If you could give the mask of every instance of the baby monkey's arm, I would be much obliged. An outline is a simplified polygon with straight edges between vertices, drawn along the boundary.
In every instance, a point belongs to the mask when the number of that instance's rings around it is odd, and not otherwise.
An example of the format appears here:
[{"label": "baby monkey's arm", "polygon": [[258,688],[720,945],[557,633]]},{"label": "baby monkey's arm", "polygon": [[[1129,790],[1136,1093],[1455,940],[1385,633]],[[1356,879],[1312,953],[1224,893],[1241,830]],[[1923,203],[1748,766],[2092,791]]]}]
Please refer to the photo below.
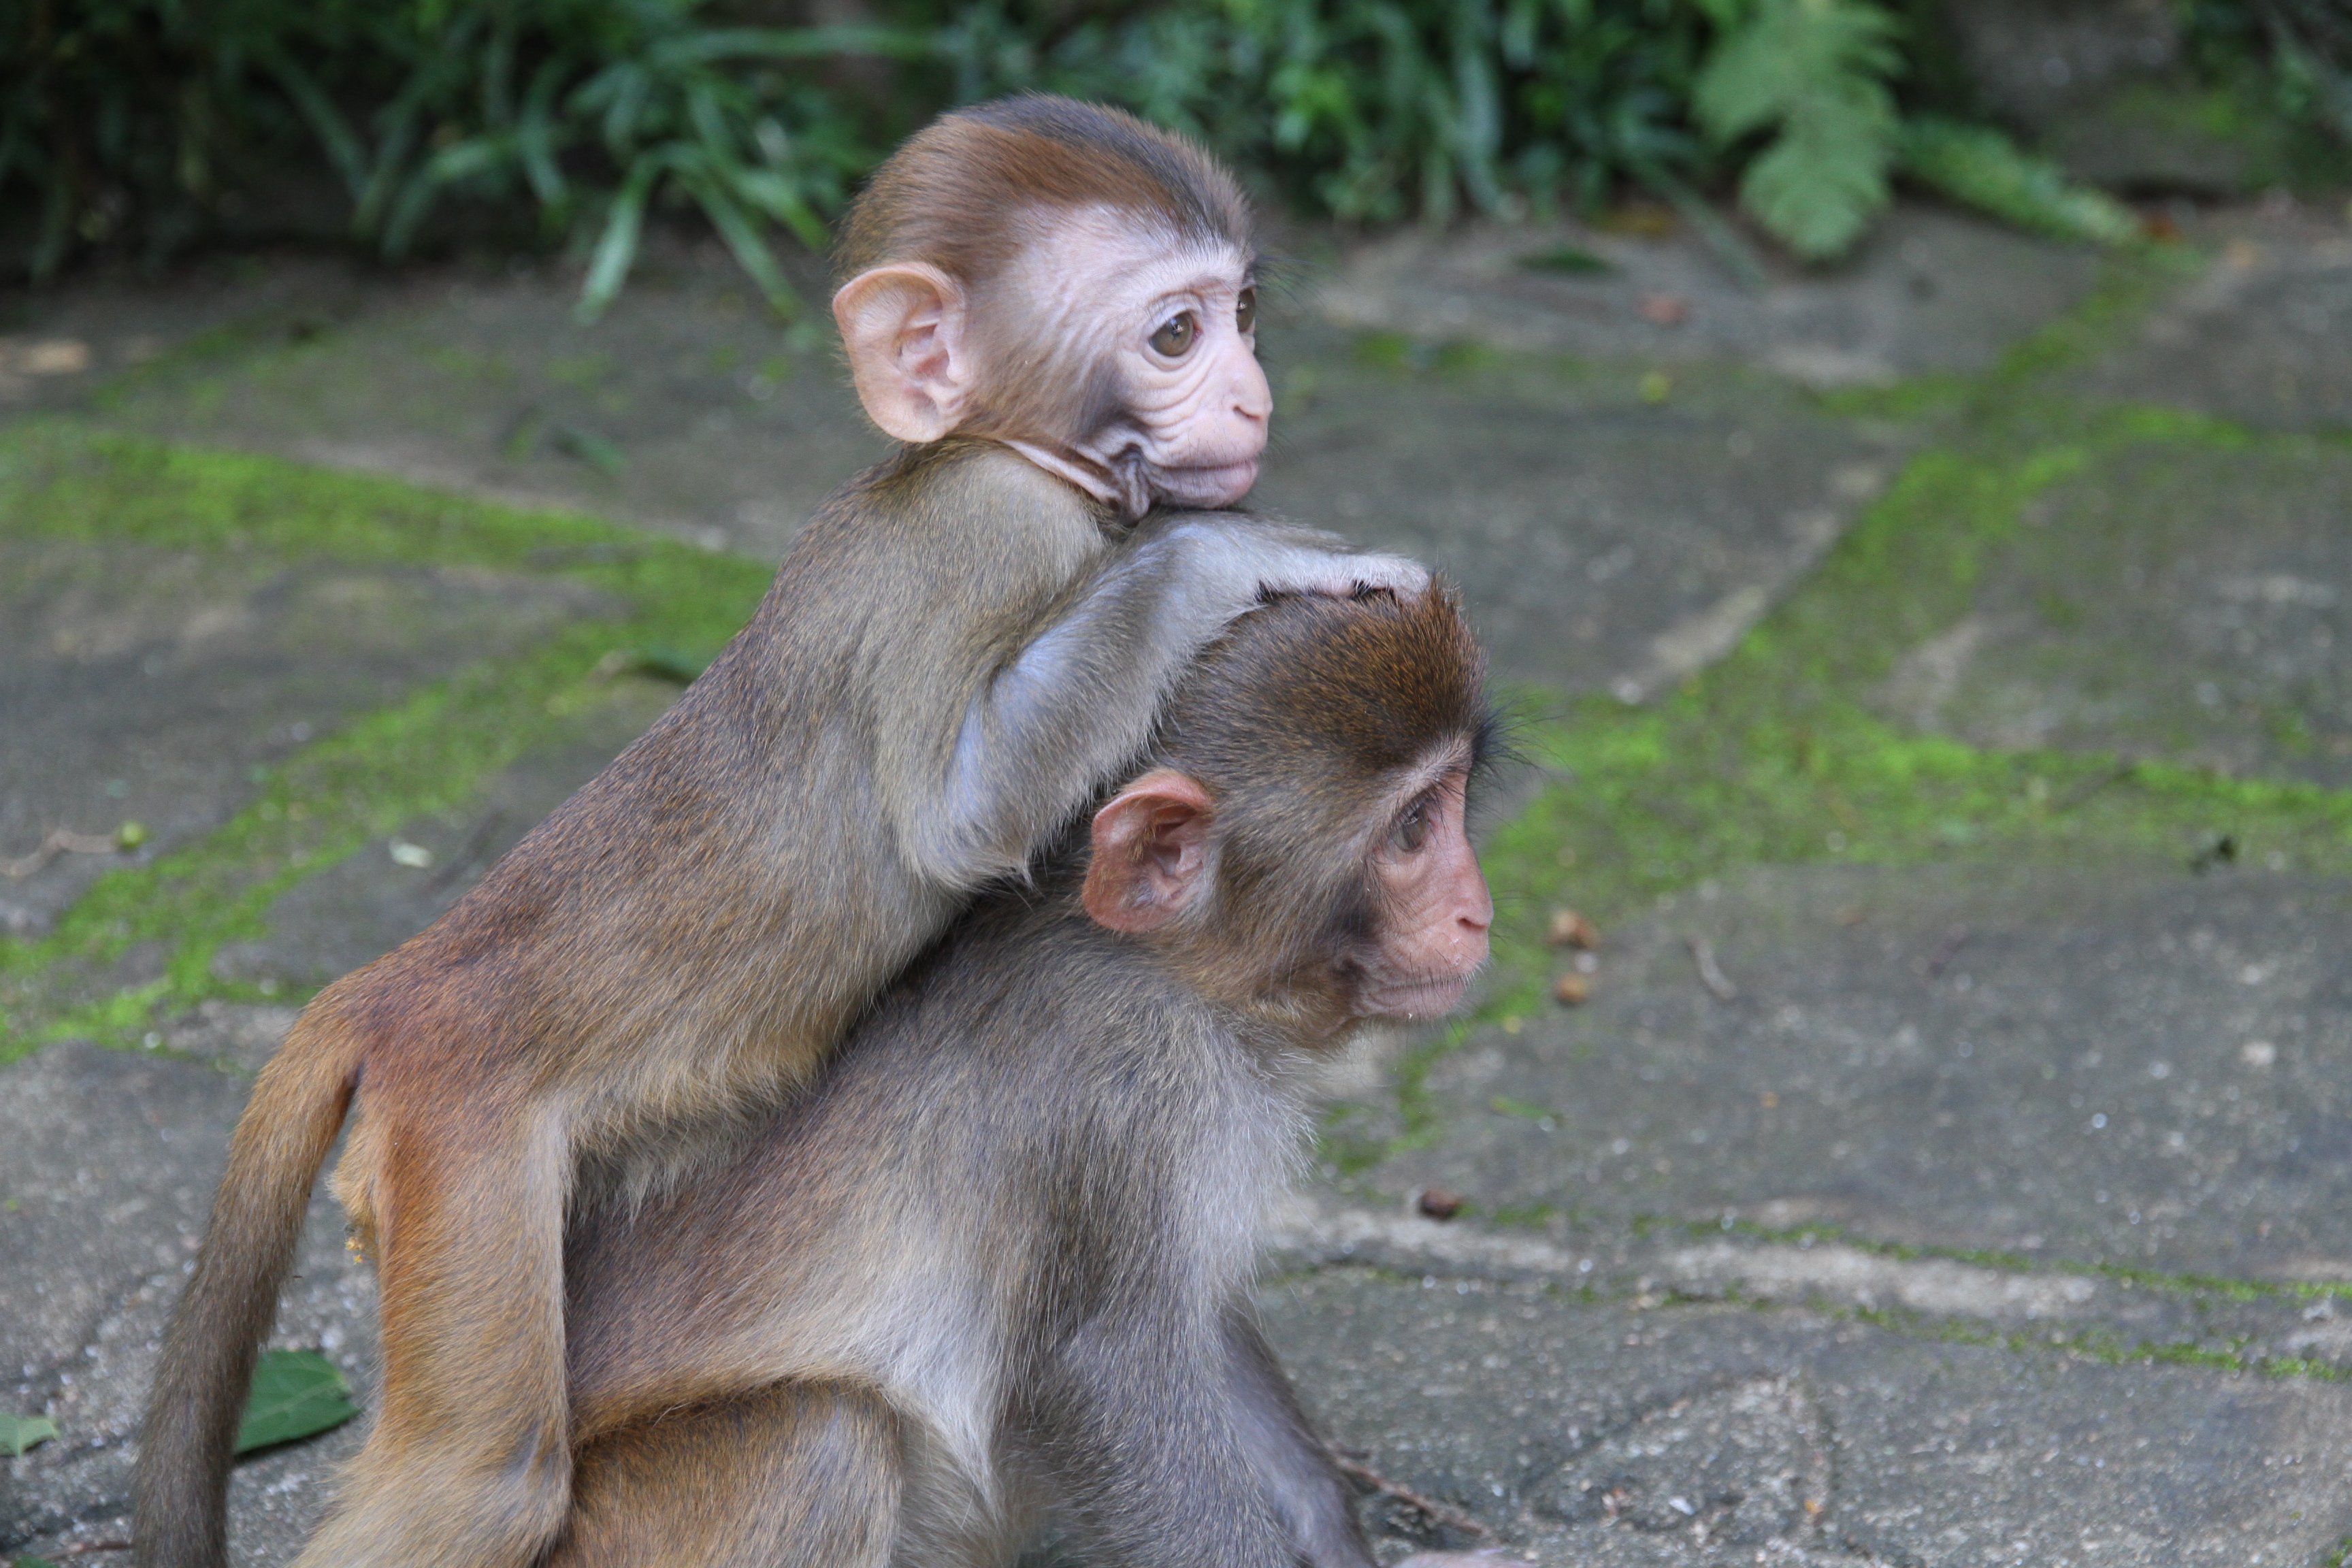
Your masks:
[{"label": "baby monkey's arm", "polygon": [[1344,596],[1370,588],[1418,595],[1429,584],[1427,570],[1403,556],[1357,552],[1335,535],[1234,514],[1179,513],[1148,521],[1065,598],[1039,632],[986,679],[961,715],[931,809],[915,811],[908,837],[927,872],[946,885],[965,888],[1019,868],[1036,847],[1148,741],[1162,697],[1202,648],[1267,594],[1311,593]]}]

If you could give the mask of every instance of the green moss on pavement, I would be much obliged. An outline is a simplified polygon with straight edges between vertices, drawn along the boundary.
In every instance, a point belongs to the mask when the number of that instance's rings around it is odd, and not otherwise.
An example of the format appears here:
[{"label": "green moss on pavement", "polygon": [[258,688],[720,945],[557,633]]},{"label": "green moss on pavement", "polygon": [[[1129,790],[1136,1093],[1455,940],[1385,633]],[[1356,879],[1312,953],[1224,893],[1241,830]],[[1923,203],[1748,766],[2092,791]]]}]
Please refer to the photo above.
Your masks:
[{"label": "green moss on pavement", "polygon": [[767,568],[574,515],[515,509],[421,490],[395,481],[317,470],[264,457],[187,448],[52,426],[16,433],[0,447],[0,513],[15,531],[370,564],[415,562],[477,565],[577,579],[625,606],[619,619],[566,626],[521,654],[483,663],[356,721],[273,770],[244,809],[211,834],[146,863],[103,875],[39,941],[0,940],[0,1060],[13,1059],[49,1039],[79,1036],[120,1045],[206,997],[246,995],[252,988],[215,978],[211,962],[225,944],[266,935],[269,908],[282,893],[408,820],[463,802],[526,750],[558,738],[604,693],[594,668],[614,650],[682,650],[697,662],[725,644],[765,589]]},{"label": "green moss on pavement", "polygon": [[2159,249],[2116,268],[2084,308],[2013,350],[1993,372],[1962,390],[1948,381],[1827,400],[1855,417],[1958,411],[1938,444],[1920,451],[1791,596],[1748,634],[1730,657],[1651,708],[1591,696],[1525,730],[1521,746],[1555,781],[1489,838],[1482,856],[1496,900],[1496,980],[1481,1010],[1407,1053],[1395,1068],[1393,1131],[1375,1139],[1338,1120],[1325,1132],[1324,1158],[1347,1175],[1443,1137],[1425,1075],[1481,1025],[1514,1022],[1543,1006],[1550,958],[1540,939],[1549,909],[1573,905],[1606,923],[1646,907],[1659,895],[1750,864],[1839,863],[1884,867],[2039,858],[2087,866],[2180,866],[2226,835],[2242,858],[2316,873],[2352,872],[2352,793],[2086,752],[1986,750],[1891,723],[1868,702],[1905,653],[1960,620],[1988,567],[2022,525],[2028,505],[2061,484],[2149,448],[2189,447],[2292,457],[2315,438],[2265,436],[2199,414],[2066,397],[2048,384],[2108,342],[2195,258]]},{"label": "green moss on pavement", "polygon": [[[1963,859],[2063,857],[2076,863],[2182,863],[2221,833],[2232,837],[2240,855],[2322,873],[2352,869],[2352,794],[2295,783],[2234,778],[2168,763],[2081,752],[1989,751],[1907,730],[1877,715],[1865,700],[1902,654],[1966,615],[1974,583],[2035,496],[2137,442],[2241,446],[2258,439],[2227,425],[2165,411],[2126,408],[2095,414],[2060,440],[1955,445],[1919,455],[1788,604],[1754,629],[1732,657],[1652,709],[1631,710],[1597,697],[1531,731],[1525,743],[1540,763],[1564,776],[1491,839],[1486,860],[1503,910],[1501,957],[1528,967],[1544,910],[1568,901],[1604,918],[1624,915],[1659,894],[1746,864],[1831,861],[1889,866]],[[1498,1004],[1507,1008],[1529,1003],[1524,982]]]},{"label": "green moss on pavement", "polygon": [[[2148,445],[2248,450],[2284,441],[2181,412],[2077,403],[2047,387],[2108,341],[2189,263],[2180,253],[2151,252],[2118,268],[2084,308],[2016,349],[1993,373],[1827,400],[1852,417],[1944,417],[1942,443],[1919,453],[1801,587],[1717,667],[1650,709],[1590,698],[1528,729],[1527,751],[1558,780],[1492,837],[1485,858],[1497,894],[1499,982],[1482,1012],[1422,1044],[1397,1070],[1397,1107],[1405,1143],[1432,1142],[1441,1131],[1423,1084],[1427,1070],[1479,1025],[1542,1005],[1542,919],[1559,902],[1619,919],[1664,892],[1748,864],[1838,861],[1885,866],[1971,858],[2063,856],[2074,862],[2179,862],[2224,832],[2246,853],[2323,872],[2352,865],[2352,794],[2070,752],[1997,752],[1910,731],[1875,713],[1866,700],[1904,651],[1949,627],[2036,496]],[[221,946],[262,935],[276,898],[399,824],[461,802],[524,751],[555,738],[597,691],[588,672],[616,649],[698,663],[730,636],[765,585],[765,568],[571,513],[505,507],[253,455],[187,448],[51,422],[20,426],[0,443],[0,514],[16,531],[277,559],[323,557],[356,564],[461,564],[572,578],[625,607],[619,621],[564,626],[533,647],[421,690],[300,752],[268,778],[242,813],[200,841],[101,878],[42,941],[0,942],[0,1058],[69,1033],[121,1042],[205,996],[239,994],[209,972]],[[1398,1147],[1396,1139],[1350,1141],[1344,1110],[1326,1146],[1342,1166],[1360,1170]]]}]

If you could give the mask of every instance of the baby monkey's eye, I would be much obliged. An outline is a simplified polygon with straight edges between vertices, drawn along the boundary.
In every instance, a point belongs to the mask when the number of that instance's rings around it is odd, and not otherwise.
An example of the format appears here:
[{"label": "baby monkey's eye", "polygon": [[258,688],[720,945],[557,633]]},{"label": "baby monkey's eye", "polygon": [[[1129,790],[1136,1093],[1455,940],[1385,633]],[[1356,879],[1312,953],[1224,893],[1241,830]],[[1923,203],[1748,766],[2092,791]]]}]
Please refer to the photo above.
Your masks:
[{"label": "baby monkey's eye", "polygon": [[1193,344],[1198,335],[1198,320],[1192,311],[1185,310],[1170,319],[1154,332],[1150,340],[1151,347],[1162,355],[1171,358],[1182,358]]},{"label": "baby monkey's eye", "polygon": [[1427,839],[1434,802],[1427,795],[1414,802],[1397,821],[1391,830],[1391,845],[1400,852],[1410,854],[1417,852]]},{"label": "baby monkey's eye", "polygon": [[1254,331],[1257,301],[1256,291],[1254,287],[1244,289],[1239,292],[1236,311],[1236,323],[1238,331],[1245,336]]}]

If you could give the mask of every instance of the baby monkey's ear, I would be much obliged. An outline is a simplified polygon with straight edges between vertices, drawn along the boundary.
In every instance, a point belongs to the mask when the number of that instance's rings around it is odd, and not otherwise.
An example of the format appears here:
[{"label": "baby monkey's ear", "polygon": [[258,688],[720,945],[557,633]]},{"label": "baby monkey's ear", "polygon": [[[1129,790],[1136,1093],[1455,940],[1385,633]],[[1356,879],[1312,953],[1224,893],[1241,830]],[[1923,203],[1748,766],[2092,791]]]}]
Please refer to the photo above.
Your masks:
[{"label": "baby monkey's ear", "polygon": [[1134,934],[1155,930],[1179,915],[1204,891],[1207,874],[1206,842],[1213,812],[1212,801],[1201,784],[1181,773],[1161,768],[1132,783],[1098,811],[1092,822],[1092,858],[1081,898],[1087,915],[1108,929]]},{"label": "baby monkey's ear", "polygon": [[950,434],[963,418],[976,377],[973,347],[967,331],[966,292],[950,274],[924,263],[904,262],[877,267],[849,280],[834,296],[833,307],[860,400],[868,416],[887,435],[909,443],[931,442]]}]

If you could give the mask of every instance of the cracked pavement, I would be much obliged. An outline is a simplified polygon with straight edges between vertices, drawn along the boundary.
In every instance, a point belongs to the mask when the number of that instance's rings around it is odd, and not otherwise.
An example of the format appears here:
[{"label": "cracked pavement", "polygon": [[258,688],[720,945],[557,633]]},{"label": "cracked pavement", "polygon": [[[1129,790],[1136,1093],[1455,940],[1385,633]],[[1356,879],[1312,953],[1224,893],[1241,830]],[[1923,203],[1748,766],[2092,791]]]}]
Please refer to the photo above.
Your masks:
[{"label": "cracked pavement", "polygon": [[[1490,1546],[1542,1564],[2335,1564],[2352,1525],[2352,1151],[2340,1102],[2352,1057],[2352,546],[2347,546],[2352,242],[2343,217],[2271,206],[2213,213],[2169,258],[2111,263],[1927,209],[1905,210],[1847,270],[1738,288],[1695,242],[1528,228],[1322,247],[1265,334],[1280,410],[1260,503],[1433,560],[1459,582],[1533,737],[1486,829],[1508,939],[1479,1009],[1450,1031],[1373,1042],[1337,1070],[1318,1175],[1279,1210],[1260,1300],[1270,1333],[1336,1444],[1371,1478],[1362,1506],[1383,1554]],[[720,261],[674,245],[598,330],[573,326],[561,278],[459,267],[370,278],[295,256],[0,303],[0,858],[26,858],[0,889],[0,1413],[48,1415],[59,1436],[0,1467],[0,1552],[50,1553],[121,1536],[137,1405],[246,1088],[309,990],[411,934],[655,715],[676,688],[642,670],[559,686],[507,743],[462,752],[464,773],[371,792],[367,759],[494,711],[431,706],[470,669],[525,670],[561,638],[635,653],[634,537],[772,562],[814,502],[877,451],[820,340],[760,320]],[[1763,835],[1697,854],[1724,797],[1660,792],[1635,871],[1609,881],[1611,843],[1637,841],[1587,758],[1735,666],[1867,716],[1920,775],[1998,763],[2048,830],[2004,850],[1991,805],[1892,826],[1832,786],[1799,853]],[[163,534],[51,523],[43,440],[163,442],[89,452],[115,484],[150,450],[247,452],[476,500],[584,512],[646,532],[441,561],[246,542],[240,523]],[[273,1343],[326,1351],[369,1402],[373,1291],[321,1194]],[[286,1562],[361,1424],[242,1462],[233,1494],[237,1561]],[[1861,558],[1903,531],[1966,530],[1965,573],[1872,584]],[[1903,628],[1864,674],[1774,664],[1807,624]],[[115,886],[174,897],[208,876],[231,891],[110,937],[94,923]],[[34,854],[51,831],[108,836],[131,820],[145,837],[124,854]],[[1597,948],[1544,945],[1555,903],[1600,921]],[[1573,277],[1521,264],[1566,246],[1605,265]]]}]

